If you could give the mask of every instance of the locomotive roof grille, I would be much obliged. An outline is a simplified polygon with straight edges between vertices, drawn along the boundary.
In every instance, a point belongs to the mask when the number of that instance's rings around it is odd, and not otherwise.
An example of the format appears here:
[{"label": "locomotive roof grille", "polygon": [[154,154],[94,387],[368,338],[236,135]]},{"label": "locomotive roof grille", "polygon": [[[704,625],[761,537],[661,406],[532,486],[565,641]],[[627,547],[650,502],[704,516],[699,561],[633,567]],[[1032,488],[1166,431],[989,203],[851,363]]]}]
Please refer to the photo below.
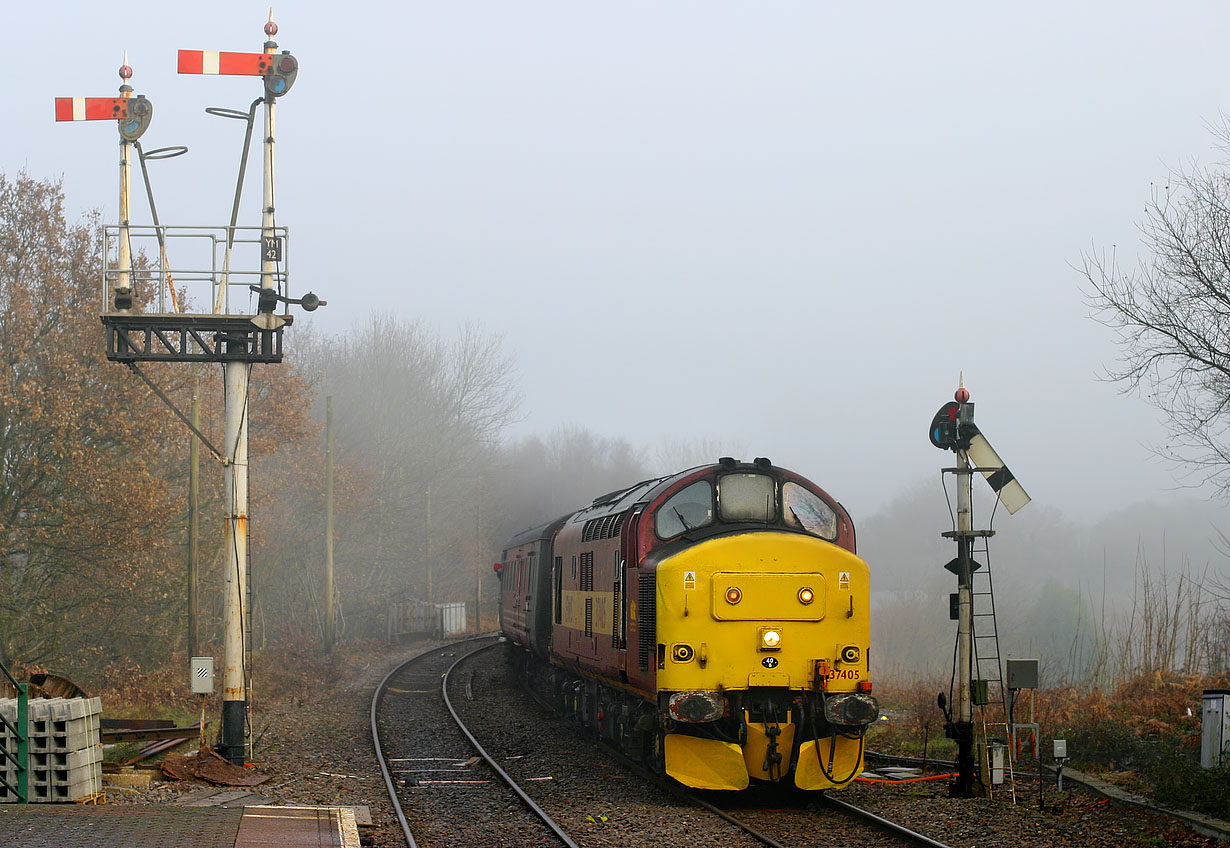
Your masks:
[{"label": "locomotive roof grille", "polygon": [[615,513],[590,519],[585,522],[582,532],[582,542],[612,538],[620,533],[624,521],[625,513]]}]

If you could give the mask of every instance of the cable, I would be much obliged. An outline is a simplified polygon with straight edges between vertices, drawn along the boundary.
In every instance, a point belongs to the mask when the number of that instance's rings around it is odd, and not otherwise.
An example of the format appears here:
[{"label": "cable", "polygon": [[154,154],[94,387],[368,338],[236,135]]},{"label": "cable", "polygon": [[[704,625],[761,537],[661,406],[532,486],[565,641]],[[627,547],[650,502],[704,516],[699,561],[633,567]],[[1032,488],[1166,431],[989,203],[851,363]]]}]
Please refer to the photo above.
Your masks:
[{"label": "cable", "polygon": [[950,515],[950,521],[952,526],[952,530],[955,532],[957,528],[957,522],[951,499],[949,495],[944,476],[945,472],[941,469],[941,487],[945,495],[946,501]]},{"label": "cable", "polygon": [[[824,777],[836,786],[846,784],[856,777],[861,770],[865,748],[865,738],[866,726],[858,731],[856,737],[842,734],[843,738],[859,740],[859,749],[855,760],[854,769],[843,779],[839,780],[835,778],[832,769],[834,763],[836,750],[836,741],[839,734],[836,726],[830,725],[832,732],[830,736],[829,767],[825,765],[824,760],[820,753],[820,737],[816,727],[816,719],[814,713],[809,712],[808,718],[811,725],[813,738],[819,767]],[[823,703],[824,692],[820,692]]]}]

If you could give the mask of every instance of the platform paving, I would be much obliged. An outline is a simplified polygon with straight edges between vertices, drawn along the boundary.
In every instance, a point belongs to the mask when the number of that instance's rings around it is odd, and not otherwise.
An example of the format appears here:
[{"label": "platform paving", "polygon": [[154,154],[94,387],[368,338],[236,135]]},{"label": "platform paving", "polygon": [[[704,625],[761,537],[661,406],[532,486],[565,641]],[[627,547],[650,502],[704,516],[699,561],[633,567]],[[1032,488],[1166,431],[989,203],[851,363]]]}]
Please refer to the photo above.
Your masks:
[{"label": "platform paving", "polygon": [[276,848],[306,848],[325,845],[331,848],[358,848],[359,842],[353,809],[341,807],[248,806],[239,808],[217,806],[203,807],[38,804],[0,806],[0,846],[7,848]]}]

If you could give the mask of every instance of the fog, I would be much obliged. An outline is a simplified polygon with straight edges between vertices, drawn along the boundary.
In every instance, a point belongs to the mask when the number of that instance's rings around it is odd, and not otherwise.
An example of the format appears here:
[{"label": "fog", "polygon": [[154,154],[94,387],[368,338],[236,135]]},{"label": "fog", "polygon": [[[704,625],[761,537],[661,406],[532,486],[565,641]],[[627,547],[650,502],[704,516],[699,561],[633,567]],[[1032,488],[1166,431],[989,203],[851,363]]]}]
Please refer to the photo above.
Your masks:
[{"label": "fog", "polygon": [[[1178,513],[1210,494],[1152,453],[1167,437],[1160,412],[1098,376],[1118,356],[1113,333],[1090,318],[1076,269],[1083,250],[1113,250],[1130,265],[1143,205],[1174,165],[1215,156],[1207,124],[1218,119],[1228,93],[1220,35],[1228,31],[1230,8],[1216,2],[1043,4],[1012,8],[965,4],[704,3],[286,3],[276,6],[277,43],[300,59],[300,75],[278,107],[277,221],[290,227],[291,286],[330,301],[306,323],[333,334],[378,311],[450,329],[470,320],[503,334],[524,400],[512,439],[570,424],[647,447],[693,438],[763,456],[810,476],[843,502],[864,526],[952,461],[927,443],[924,430],[964,373],[982,429],[1035,499],[1027,510],[1084,526],[1143,502]],[[204,106],[243,108],[262,91],[255,79],[176,76],[176,48],[260,51],[266,8],[236,1],[185,6],[136,0],[125,4],[22,5],[8,12],[12,123],[0,142],[3,171],[63,177],[70,204],[116,219],[116,135],[111,124],[55,124],[54,96],[112,96],[124,50],[135,73],[131,84],[157,107],[145,146],[189,145],[188,157],[150,164],[163,223],[226,223],[243,126],[204,115]],[[250,169],[242,223],[258,224],[259,168]],[[999,519],[1003,537],[1028,526],[1025,514]],[[150,220],[139,198],[135,220]]]}]

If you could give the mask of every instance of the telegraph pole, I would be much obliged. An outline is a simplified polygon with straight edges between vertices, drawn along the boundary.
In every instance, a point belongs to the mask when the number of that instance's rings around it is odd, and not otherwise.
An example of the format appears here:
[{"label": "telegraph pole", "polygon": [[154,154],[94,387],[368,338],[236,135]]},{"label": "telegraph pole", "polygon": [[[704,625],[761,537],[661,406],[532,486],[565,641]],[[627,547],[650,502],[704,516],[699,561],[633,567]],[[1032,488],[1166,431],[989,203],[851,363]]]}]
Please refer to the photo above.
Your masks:
[{"label": "telegraph pole", "polygon": [[[188,544],[188,657],[197,657],[197,643],[199,632],[199,489],[200,440],[194,431],[190,439],[188,507],[189,511]],[[194,376],[191,400],[191,422],[193,430],[200,430],[200,375],[198,371]]]},{"label": "telegraph pole", "polygon": [[334,646],[335,635],[334,628],[334,563],[333,559],[334,525],[334,444],[333,421],[333,397],[329,395],[326,399],[326,473],[325,506],[326,515],[325,528],[325,576],[324,599],[325,615],[323,640],[325,652],[331,651]]}]

